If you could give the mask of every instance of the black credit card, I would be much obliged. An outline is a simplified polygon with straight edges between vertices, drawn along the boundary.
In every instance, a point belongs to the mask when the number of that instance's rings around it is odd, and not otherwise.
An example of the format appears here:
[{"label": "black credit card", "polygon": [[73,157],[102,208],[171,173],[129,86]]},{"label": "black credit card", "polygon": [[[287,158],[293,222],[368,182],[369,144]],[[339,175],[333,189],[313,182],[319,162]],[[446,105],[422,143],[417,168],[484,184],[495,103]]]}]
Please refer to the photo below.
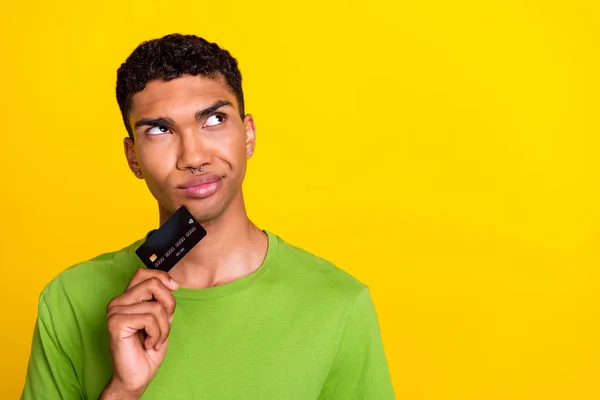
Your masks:
[{"label": "black credit card", "polygon": [[158,269],[168,272],[201,240],[206,236],[207,232],[195,219],[185,206],[181,206],[162,226],[149,235],[146,241],[136,250],[136,254],[149,269]]}]

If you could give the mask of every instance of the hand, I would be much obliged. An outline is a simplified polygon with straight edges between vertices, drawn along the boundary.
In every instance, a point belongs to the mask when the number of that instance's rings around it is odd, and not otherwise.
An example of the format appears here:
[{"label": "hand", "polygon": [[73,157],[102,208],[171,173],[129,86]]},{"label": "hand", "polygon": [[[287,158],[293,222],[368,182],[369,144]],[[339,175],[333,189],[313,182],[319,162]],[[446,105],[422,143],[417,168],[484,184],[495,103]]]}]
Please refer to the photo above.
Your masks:
[{"label": "hand", "polygon": [[154,377],[165,356],[168,344],[167,340],[175,307],[175,299],[170,291],[178,289],[177,283],[165,272],[158,270],[151,270],[142,267],[136,271],[124,293],[110,301],[107,307],[107,314],[110,348],[113,364],[113,376],[102,397],[107,398],[112,397],[139,398]]}]

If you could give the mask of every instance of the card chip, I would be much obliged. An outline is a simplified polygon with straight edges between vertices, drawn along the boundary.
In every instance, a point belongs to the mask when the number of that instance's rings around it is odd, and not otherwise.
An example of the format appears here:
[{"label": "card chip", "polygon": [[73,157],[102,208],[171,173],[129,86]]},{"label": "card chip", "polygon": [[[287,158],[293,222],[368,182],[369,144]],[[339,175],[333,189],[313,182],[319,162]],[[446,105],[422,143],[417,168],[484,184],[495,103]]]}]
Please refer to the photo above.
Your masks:
[{"label": "card chip", "polygon": [[152,254],[149,258],[151,262],[154,262],[157,258],[156,254]]}]

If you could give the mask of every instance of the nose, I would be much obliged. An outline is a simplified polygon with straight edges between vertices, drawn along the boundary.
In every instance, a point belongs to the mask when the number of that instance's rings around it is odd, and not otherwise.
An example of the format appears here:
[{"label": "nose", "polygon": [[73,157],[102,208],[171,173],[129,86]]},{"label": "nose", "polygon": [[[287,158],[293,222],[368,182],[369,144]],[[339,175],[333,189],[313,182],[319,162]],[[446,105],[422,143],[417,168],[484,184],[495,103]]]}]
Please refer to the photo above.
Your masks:
[{"label": "nose", "polygon": [[177,162],[177,168],[183,170],[193,168],[197,169],[202,165],[208,163],[207,147],[203,140],[202,135],[201,135],[194,131],[190,131],[181,134],[179,142],[179,154]]}]

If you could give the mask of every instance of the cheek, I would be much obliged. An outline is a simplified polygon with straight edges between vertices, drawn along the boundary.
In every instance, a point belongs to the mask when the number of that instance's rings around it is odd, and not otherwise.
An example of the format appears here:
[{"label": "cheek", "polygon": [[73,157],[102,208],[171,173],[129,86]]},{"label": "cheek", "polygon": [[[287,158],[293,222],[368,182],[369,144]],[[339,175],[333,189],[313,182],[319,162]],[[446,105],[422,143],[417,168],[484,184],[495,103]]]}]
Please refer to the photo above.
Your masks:
[{"label": "cheek", "polygon": [[171,152],[167,151],[164,147],[158,146],[144,146],[138,150],[138,160],[141,165],[143,170],[153,178],[156,180],[162,180],[161,178],[169,173],[173,164]]},{"label": "cheek", "polygon": [[227,135],[223,135],[218,142],[216,146],[221,154],[225,155],[229,158],[231,162],[237,163],[240,158],[245,158],[246,147],[245,142],[245,133],[242,131],[236,130]]}]

